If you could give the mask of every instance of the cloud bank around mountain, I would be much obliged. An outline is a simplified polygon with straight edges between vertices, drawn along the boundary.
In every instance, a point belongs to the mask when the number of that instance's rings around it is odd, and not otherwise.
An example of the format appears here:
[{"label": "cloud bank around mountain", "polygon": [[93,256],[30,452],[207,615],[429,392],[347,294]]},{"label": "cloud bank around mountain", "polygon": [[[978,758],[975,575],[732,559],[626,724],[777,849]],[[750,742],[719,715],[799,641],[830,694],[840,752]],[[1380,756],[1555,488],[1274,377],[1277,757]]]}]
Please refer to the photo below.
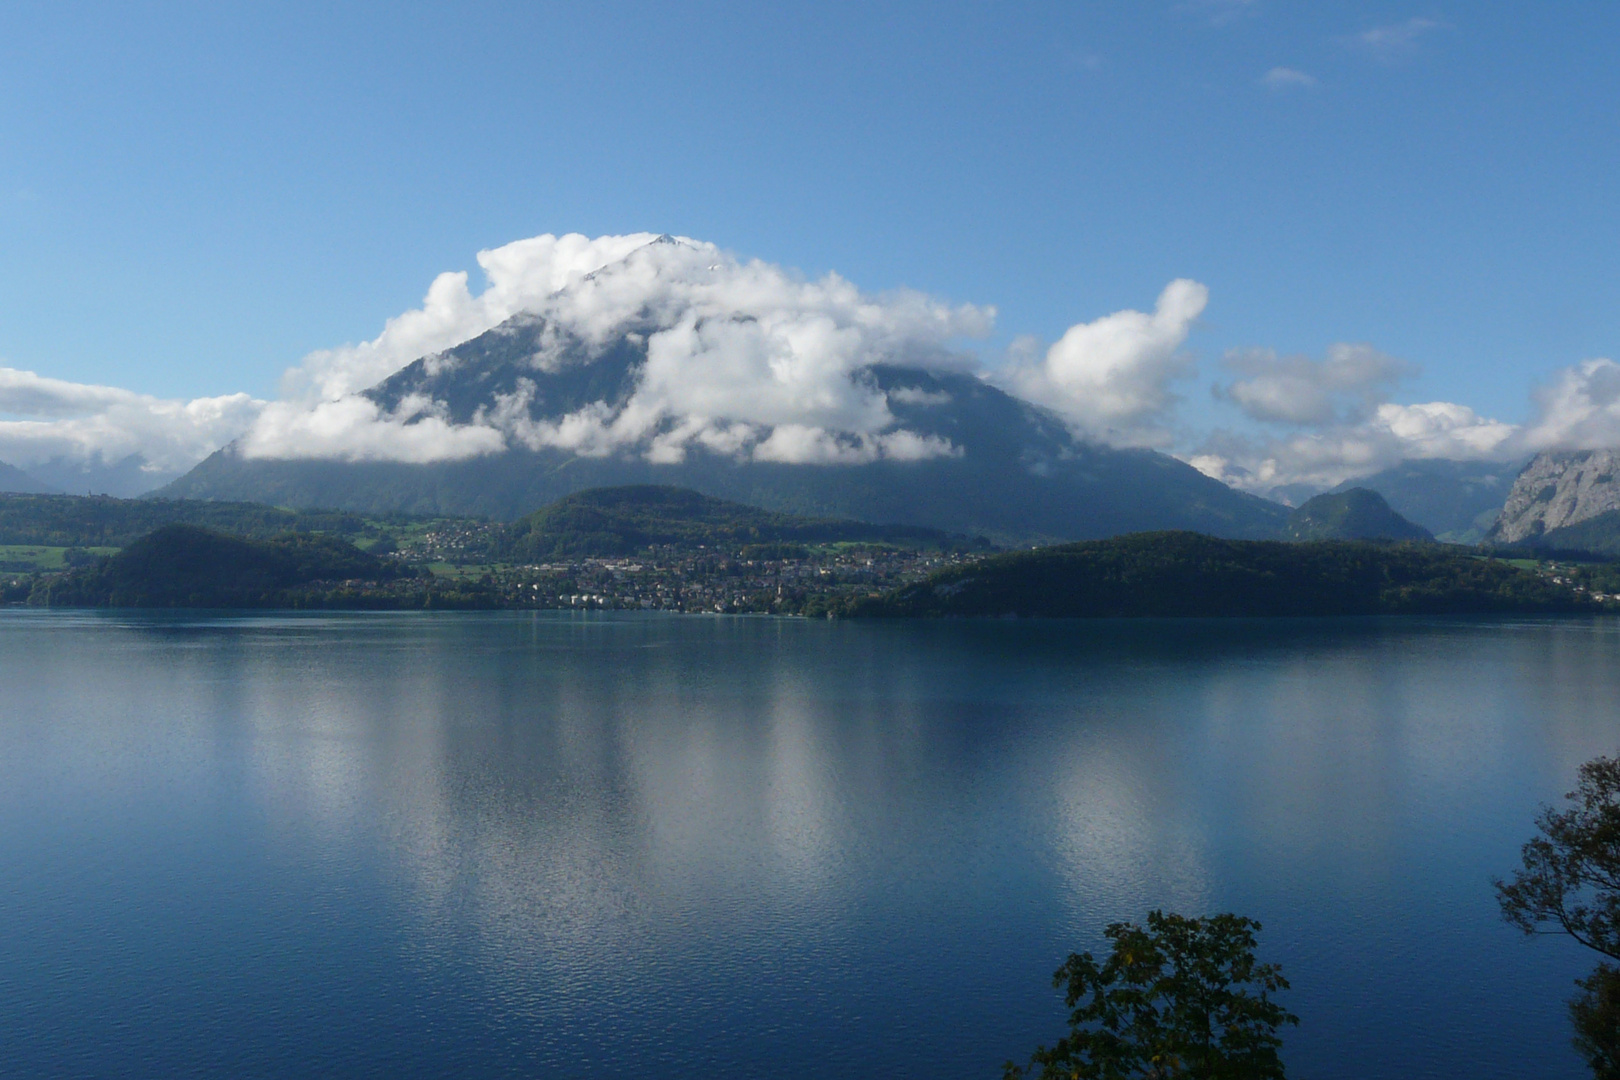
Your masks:
[{"label": "cloud bank around mountain", "polygon": [[[635,454],[654,462],[674,462],[697,450],[757,461],[848,465],[961,454],[951,441],[905,429],[890,404],[924,404],[913,390],[884,395],[862,372],[879,361],[976,374],[1059,415],[1080,437],[1116,445],[1158,447],[1178,454],[1212,476],[1260,494],[1293,484],[1324,487],[1413,458],[1510,458],[1537,450],[1620,445],[1620,363],[1597,358],[1559,371],[1533,393],[1531,421],[1516,426],[1448,401],[1401,403],[1396,397],[1417,366],[1365,344],[1335,343],[1319,359],[1258,348],[1229,351],[1219,362],[1213,396],[1242,422],[1232,428],[1193,433],[1185,420],[1186,394],[1200,370],[1189,341],[1211,299],[1208,287],[1186,278],[1169,282],[1149,310],[1124,309],[1078,322],[1049,344],[1026,336],[987,363],[969,347],[994,329],[994,308],[947,302],[909,290],[869,294],[836,274],[811,279],[764,261],[739,259],[708,243],[643,234],[591,238],[575,235],[532,237],[477,255],[484,286],[475,292],[465,271],[438,275],[420,306],[390,319],[373,340],[312,353],[284,375],[281,399],[267,403],[243,394],[175,401],[0,367],[0,460],[25,468],[51,462],[89,466],[131,460],[156,479],[179,473],[228,442],[245,456],[424,463],[491,455],[512,447],[559,448],[586,455]],[[444,404],[417,395],[387,410],[361,393],[417,358],[448,365],[447,351],[525,311],[545,319],[549,332],[595,349],[627,333],[644,333],[648,363],[623,407],[589,406],[565,417],[536,420],[521,389],[457,424]],[[541,371],[563,354],[543,345],[532,361]]]},{"label": "cloud bank around mountain", "polygon": [[0,367],[0,461],[28,470],[52,464],[78,470],[111,467],[135,457],[137,469],[154,477],[154,483],[183,471],[251,425],[265,404],[244,393],[187,400],[162,399],[114,387],[68,382],[9,367]]},{"label": "cloud bank around mountain", "polygon": [[[310,457],[417,462],[462,459],[519,445],[585,454],[638,453],[655,462],[676,462],[694,447],[745,458],[791,463],[856,464],[884,458],[908,460],[959,453],[948,441],[899,428],[885,396],[862,372],[875,361],[960,370],[973,364],[952,345],[990,332],[994,309],[944,303],[913,290],[869,295],[835,274],[811,281],[762,260],[740,261],[710,243],[641,234],[623,237],[541,236],[478,255],[488,286],[474,296],[463,273],[439,275],[420,308],[391,320],[375,341],[313,354],[283,379],[289,396],[267,407],[239,443],[244,456],[264,458]],[[627,333],[644,333],[648,356],[636,390],[621,410],[592,405],[555,421],[535,421],[522,394],[499,399],[470,424],[451,424],[433,401],[410,400],[389,413],[356,394],[422,355],[431,365],[452,363],[443,350],[493,328],[520,312],[546,319],[547,331],[599,350]],[[543,349],[532,361],[543,371],[552,360]]]},{"label": "cloud bank around mountain", "polygon": [[1228,351],[1222,365],[1234,378],[1213,388],[1216,398],[1232,403],[1252,424],[1249,431],[1216,430],[1187,459],[1199,469],[1236,487],[1264,494],[1293,484],[1321,489],[1416,458],[1506,458],[1518,452],[1524,437],[1519,427],[1481,416],[1466,406],[1449,402],[1399,404],[1390,400],[1399,383],[1418,374],[1416,366],[1365,344],[1336,343],[1320,359],[1259,349]]}]

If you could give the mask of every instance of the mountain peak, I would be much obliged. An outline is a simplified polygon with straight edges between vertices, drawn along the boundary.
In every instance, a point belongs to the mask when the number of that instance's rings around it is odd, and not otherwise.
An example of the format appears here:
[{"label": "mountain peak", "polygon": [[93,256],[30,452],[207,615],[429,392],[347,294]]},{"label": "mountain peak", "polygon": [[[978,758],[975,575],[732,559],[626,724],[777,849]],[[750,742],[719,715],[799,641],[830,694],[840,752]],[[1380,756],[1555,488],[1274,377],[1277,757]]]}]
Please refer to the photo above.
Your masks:
[{"label": "mountain peak", "polygon": [[1289,515],[1287,529],[1290,538],[1296,540],[1433,540],[1432,533],[1399,515],[1380,494],[1366,488],[1356,487],[1340,492],[1317,495]]},{"label": "mountain peak", "polygon": [[413,363],[368,392],[369,399],[392,414],[411,401],[432,400],[437,423],[471,425],[499,412],[509,422],[513,438],[501,454],[421,463],[255,458],[222,450],[163,492],[170,497],[245,499],[297,506],[486,515],[510,521],[581,488],[667,484],[782,513],[924,527],[1018,543],[1094,537],[1176,527],[1241,537],[1275,537],[1282,527],[1283,507],[1235,491],[1181,462],[1151,451],[1114,449],[1078,440],[1057,417],[970,374],[875,362],[853,376],[873,399],[884,402],[891,426],[863,435],[782,426],[786,436],[821,439],[797,456],[767,453],[778,430],[720,422],[711,441],[693,440],[679,456],[649,452],[683,431],[679,415],[653,417],[643,440],[619,445],[567,441],[583,417],[609,433],[617,431],[649,363],[646,334],[637,329],[595,345],[551,332],[544,320],[531,320]]}]

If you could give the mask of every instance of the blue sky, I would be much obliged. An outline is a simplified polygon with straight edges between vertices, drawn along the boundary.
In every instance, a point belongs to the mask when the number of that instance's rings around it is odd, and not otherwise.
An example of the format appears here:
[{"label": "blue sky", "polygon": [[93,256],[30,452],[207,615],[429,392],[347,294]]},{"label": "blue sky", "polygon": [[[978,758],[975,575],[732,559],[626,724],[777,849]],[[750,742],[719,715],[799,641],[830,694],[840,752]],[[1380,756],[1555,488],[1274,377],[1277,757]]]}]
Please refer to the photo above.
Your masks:
[{"label": "blue sky", "polygon": [[1531,390],[1579,362],[1620,353],[1620,282],[1615,259],[1619,8],[1602,4],[1168,2],[984,4],[980,3],[461,5],[8,4],[0,15],[0,365],[172,399],[243,392],[273,398],[280,374],[310,351],[375,337],[386,319],[417,305],[436,273],[475,268],[475,252],[541,233],[674,232],[817,275],[834,270],[870,291],[903,286],[999,310],[987,353],[1026,333],[1053,342],[1072,324],[1152,303],[1172,278],[1207,285],[1209,302],[1187,340],[1200,374],[1178,386],[1187,425],[1254,425],[1208,391],[1226,350],[1261,348],[1322,358],[1334,343],[1367,343],[1420,371],[1386,390],[1400,401],[1448,400],[1515,424],[1532,418]]}]

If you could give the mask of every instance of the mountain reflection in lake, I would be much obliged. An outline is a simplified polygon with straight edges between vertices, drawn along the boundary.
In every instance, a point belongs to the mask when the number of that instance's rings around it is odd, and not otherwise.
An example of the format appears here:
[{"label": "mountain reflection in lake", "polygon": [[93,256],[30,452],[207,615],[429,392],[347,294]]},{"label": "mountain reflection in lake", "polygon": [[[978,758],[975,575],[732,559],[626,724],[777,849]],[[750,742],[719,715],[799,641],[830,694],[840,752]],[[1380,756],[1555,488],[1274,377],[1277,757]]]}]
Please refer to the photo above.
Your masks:
[{"label": "mountain reflection in lake", "polygon": [[870,624],[602,614],[203,616],[3,612],[0,627],[0,1075],[789,1076],[987,1077],[1061,1031],[1063,1011],[1047,980],[1068,949],[1097,947],[1103,925],[1159,906],[1196,914],[1231,909],[1263,920],[1262,954],[1283,963],[1303,1025],[1286,1040],[1290,1073],[1304,1078],[1580,1076],[1561,1005],[1590,959],[1562,940],[1524,941],[1497,919],[1489,878],[1512,869],[1539,802],[1559,798],[1585,758],[1620,749],[1620,627],[1609,621],[1346,621]]}]

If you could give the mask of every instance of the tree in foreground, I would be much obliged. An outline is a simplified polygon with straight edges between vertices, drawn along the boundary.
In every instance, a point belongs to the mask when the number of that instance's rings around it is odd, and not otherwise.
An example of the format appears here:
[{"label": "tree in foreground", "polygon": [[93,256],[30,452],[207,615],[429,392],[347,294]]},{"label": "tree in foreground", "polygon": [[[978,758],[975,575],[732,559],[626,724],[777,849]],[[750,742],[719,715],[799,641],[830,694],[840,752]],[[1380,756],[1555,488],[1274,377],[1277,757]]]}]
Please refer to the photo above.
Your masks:
[{"label": "tree in foreground", "polygon": [[1258,963],[1254,955],[1260,923],[1230,913],[1195,919],[1155,911],[1148,914],[1145,927],[1127,922],[1111,924],[1105,931],[1113,950],[1100,966],[1090,953],[1071,954],[1054,976],[1054,986],[1066,989],[1070,1031],[1053,1046],[1037,1048],[1027,1068],[1007,1062],[1005,1080],[1107,1080],[1193,1078],[1200,1080],[1279,1080],[1284,1077],[1279,1028],[1299,1021],[1269,996],[1289,986],[1276,965]]},{"label": "tree in foreground", "polygon": [[1495,882],[1503,917],[1526,934],[1564,934],[1606,957],[1588,978],[1576,982],[1581,992],[1568,1004],[1575,1031],[1574,1044],[1599,1080],[1620,1080],[1620,969],[1607,961],[1620,961],[1620,760],[1602,756],[1581,766],[1576,790],[1568,794],[1569,805],[1563,810],[1546,807],[1537,820],[1539,834],[1522,848],[1523,865],[1511,882]]}]

